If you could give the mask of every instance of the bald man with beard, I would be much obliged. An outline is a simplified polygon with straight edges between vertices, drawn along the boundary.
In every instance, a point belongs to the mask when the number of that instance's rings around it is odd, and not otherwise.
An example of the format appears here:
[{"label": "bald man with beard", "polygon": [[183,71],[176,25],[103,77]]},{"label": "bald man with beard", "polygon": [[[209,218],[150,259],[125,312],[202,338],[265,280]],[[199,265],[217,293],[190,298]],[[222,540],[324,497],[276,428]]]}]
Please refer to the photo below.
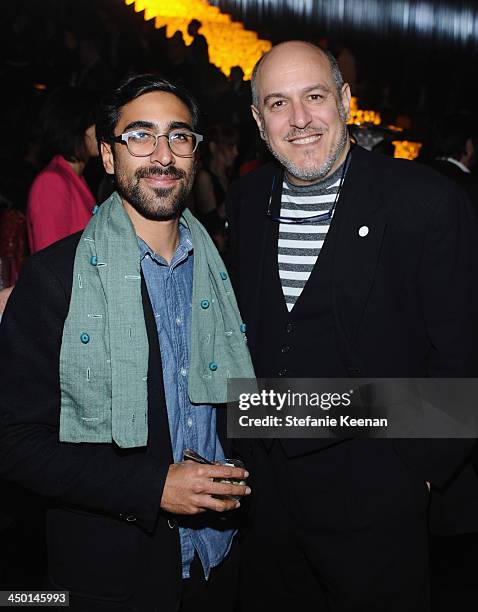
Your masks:
[{"label": "bald man with beard", "polygon": [[[476,376],[476,308],[472,298],[475,225],[466,197],[448,180],[416,164],[370,153],[350,142],[346,124],[350,106],[350,88],[343,81],[334,58],[313,45],[297,40],[277,45],[257,63],[252,77],[253,113],[261,135],[275,159],[232,185],[227,201],[237,293],[256,373],[259,378],[395,378]],[[429,610],[428,557],[428,517],[430,492],[439,499],[449,494],[461,479],[470,476],[470,492],[475,485],[469,472],[457,474],[472,448],[469,440],[311,438],[237,441],[251,474],[250,527],[244,536],[242,552],[242,610],[322,610],[330,612],[415,612]],[[476,528],[472,513],[460,517],[462,530]],[[459,525],[447,524],[451,533]]]}]

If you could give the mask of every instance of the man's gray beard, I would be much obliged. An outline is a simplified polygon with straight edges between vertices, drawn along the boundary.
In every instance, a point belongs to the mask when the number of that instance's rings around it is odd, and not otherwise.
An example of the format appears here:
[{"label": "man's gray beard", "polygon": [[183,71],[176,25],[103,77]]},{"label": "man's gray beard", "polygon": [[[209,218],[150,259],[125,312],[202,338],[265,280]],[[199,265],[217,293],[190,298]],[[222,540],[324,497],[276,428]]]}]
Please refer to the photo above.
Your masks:
[{"label": "man's gray beard", "polygon": [[194,176],[194,171],[185,185],[183,182],[179,187],[177,194],[174,196],[170,196],[174,188],[157,188],[153,189],[153,194],[150,195],[141,190],[138,180],[132,185],[116,179],[116,187],[118,192],[122,199],[129,203],[141,216],[149,220],[160,221],[165,221],[179,218],[186,207],[186,202],[192,187]]},{"label": "man's gray beard", "polygon": [[284,157],[273,149],[265,131],[265,141],[269,150],[272,154],[286,170],[288,174],[303,181],[314,182],[321,180],[327,176],[331,171],[335,163],[343,152],[348,142],[348,131],[345,122],[340,137],[331,153],[321,166],[317,167],[299,168],[288,159]]}]

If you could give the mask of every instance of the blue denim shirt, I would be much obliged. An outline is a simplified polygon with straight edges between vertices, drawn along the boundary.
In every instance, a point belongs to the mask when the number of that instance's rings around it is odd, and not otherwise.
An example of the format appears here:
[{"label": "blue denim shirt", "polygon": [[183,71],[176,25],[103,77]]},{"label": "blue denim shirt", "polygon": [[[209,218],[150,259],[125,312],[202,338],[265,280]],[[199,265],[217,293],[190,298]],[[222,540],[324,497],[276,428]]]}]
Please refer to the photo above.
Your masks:
[{"label": "blue denim shirt", "polygon": [[[193,247],[189,230],[180,224],[180,242],[170,264],[151,249],[142,239],[138,238],[141,257],[141,265],[155,317],[161,353],[165,394],[174,462],[182,462],[184,448],[190,448],[212,460],[223,461],[225,456],[216,432],[216,409],[209,405],[191,404],[188,395],[188,375],[191,326],[193,267]],[[220,531],[206,526],[198,529],[179,527],[183,578],[189,578],[190,565],[196,552],[203,566],[205,577],[209,577],[210,570],[221,562],[228,553],[235,530]]]}]

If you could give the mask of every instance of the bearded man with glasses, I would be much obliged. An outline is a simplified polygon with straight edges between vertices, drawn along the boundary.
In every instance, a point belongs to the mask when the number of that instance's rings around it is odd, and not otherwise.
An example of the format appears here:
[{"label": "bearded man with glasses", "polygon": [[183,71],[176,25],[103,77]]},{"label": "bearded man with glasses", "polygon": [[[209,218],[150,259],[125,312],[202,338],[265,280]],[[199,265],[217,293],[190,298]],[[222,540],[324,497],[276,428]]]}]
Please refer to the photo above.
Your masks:
[{"label": "bearded man with glasses", "polygon": [[[249,493],[245,468],[223,465],[228,447],[224,432],[224,417],[217,405],[226,401],[226,376],[253,376],[242,323],[224,265],[204,228],[184,207],[194,179],[197,148],[203,137],[197,133],[198,107],[186,91],[153,75],[131,76],[103,100],[96,131],[105,170],[115,178],[117,191],[101,205],[83,233],[72,235],[30,258],[10,299],[1,324],[0,475],[47,498],[48,588],[70,590],[70,607],[75,610],[155,611],[234,610],[238,554],[233,543],[240,499]],[[183,459],[196,456],[190,449],[209,459],[205,464]]]}]

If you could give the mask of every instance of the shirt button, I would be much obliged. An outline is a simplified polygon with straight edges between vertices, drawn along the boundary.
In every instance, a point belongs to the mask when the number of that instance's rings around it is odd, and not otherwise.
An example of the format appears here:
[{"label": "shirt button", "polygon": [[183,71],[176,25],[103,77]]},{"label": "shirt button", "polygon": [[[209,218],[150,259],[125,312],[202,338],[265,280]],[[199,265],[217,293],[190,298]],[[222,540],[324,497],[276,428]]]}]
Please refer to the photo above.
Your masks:
[{"label": "shirt button", "polygon": [[90,339],[90,335],[85,332],[84,332],[80,334],[80,339],[83,344],[85,344],[89,343]]},{"label": "shirt button", "polygon": [[240,331],[243,333],[247,332],[246,331],[246,325],[245,323],[241,323],[240,326]]},{"label": "shirt button", "polygon": [[190,416],[187,420],[187,423],[188,427],[192,427],[193,423],[193,421],[191,417]]},{"label": "shirt button", "polygon": [[209,308],[210,304],[208,300],[207,301],[206,299],[201,301],[201,308],[205,309]]},{"label": "shirt button", "polygon": [[182,322],[181,318],[177,317],[179,318],[176,318],[176,323],[179,327],[182,323]]},{"label": "shirt button", "polygon": [[227,273],[225,272],[221,272],[220,275],[221,279],[223,280],[227,280]]},{"label": "shirt button", "polygon": [[291,349],[291,347],[287,345],[281,347],[281,352],[284,353],[288,353]]},{"label": "shirt button", "polygon": [[98,265],[97,264],[97,256],[91,256],[90,260],[90,264],[94,266]]},{"label": "shirt button", "polygon": [[216,362],[211,362],[209,365],[209,369],[212,371],[216,371],[218,368],[218,366]]},{"label": "shirt button", "polygon": [[287,376],[288,372],[287,369],[283,368],[284,369],[279,370],[277,374],[279,377],[283,377]]},{"label": "shirt button", "polygon": [[293,330],[293,324],[288,322],[285,328],[286,333],[291,333]]},{"label": "shirt button", "polygon": [[91,211],[94,216],[97,212],[98,212],[99,208],[98,204],[97,206],[96,204],[92,209]]},{"label": "shirt button", "polygon": [[183,368],[180,369],[180,373],[183,377],[187,375],[187,369],[183,367]]}]

